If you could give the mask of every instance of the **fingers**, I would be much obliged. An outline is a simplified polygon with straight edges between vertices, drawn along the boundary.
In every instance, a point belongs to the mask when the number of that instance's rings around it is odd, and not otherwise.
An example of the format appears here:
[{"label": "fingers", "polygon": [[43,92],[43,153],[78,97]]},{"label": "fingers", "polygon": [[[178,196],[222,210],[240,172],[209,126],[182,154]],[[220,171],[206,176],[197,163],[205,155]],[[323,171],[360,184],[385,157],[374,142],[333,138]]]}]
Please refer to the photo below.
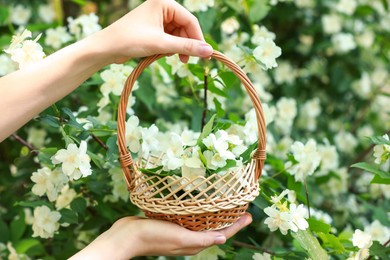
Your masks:
[{"label": "fingers", "polygon": [[252,217],[249,213],[245,213],[239,220],[229,227],[226,228],[218,231],[225,235],[226,239],[228,239],[234,235],[243,228],[250,224],[252,221]]},{"label": "fingers", "polygon": [[160,45],[163,53],[170,53],[174,52],[183,55],[191,56],[195,56],[203,58],[207,58],[212,55],[213,51],[212,47],[206,43],[202,41],[171,35],[166,34],[164,38],[165,38],[165,42]]},{"label": "fingers", "polygon": [[189,37],[197,40],[204,41],[203,34],[197,18],[182,6],[175,1],[169,1],[164,13],[164,23],[174,23],[179,27],[183,27]]}]

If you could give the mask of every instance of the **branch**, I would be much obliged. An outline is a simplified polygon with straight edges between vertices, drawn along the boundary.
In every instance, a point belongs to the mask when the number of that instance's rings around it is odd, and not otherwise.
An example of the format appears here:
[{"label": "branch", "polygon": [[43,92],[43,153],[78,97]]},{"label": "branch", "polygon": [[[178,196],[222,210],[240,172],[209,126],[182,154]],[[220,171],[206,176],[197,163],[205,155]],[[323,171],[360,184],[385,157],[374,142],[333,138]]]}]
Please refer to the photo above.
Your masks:
[{"label": "branch", "polygon": [[208,81],[208,75],[209,71],[208,67],[205,67],[204,74],[204,107],[202,116],[201,129],[201,131],[204,127],[206,123],[207,105],[207,99]]},{"label": "branch", "polygon": [[309,195],[306,182],[306,179],[304,179],[304,185],[306,198],[307,202],[308,212],[309,218],[311,217],[310,210],[310,204]]},{"label": "branch", "polygon": [[93,139],[101,146],[106,150],[108,150],[108,146],[99,138],[95,135],[91,133],[92,134],[90,134]]},{"label": "branch", "polygon": [[23,145],[28,148],[33,155],[37,155],[39,153],[37,148],[33,146],[33,145],[29,143],[21,137],[15,133],[14,132],[11,136],[17,141]]}]

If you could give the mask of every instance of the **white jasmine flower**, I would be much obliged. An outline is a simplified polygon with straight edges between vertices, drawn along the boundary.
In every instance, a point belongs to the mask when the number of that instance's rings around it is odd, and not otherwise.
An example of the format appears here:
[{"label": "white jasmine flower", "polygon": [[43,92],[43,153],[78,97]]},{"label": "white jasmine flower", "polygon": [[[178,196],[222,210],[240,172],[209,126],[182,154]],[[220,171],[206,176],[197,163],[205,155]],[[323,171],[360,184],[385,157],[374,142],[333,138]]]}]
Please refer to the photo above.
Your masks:
[{"label": "white jasmine flower", "polygon": [[328,145],[319,145],[318,148],[318,152],[321,158],[320,172],[324,174],[326,174],[330,171],[335,170],[338,168],[339,164],[339,158],[338,153],[335,146],[327,144]]},{"label": "white jasmine flower", "polygon": [[343,131],[339,131],[335,136],[334,140],[336,145],[339,150],[340,151],[348,154],[352,153],[358,144],[358,142],[355,137],[351,133]]},{"label": "white jasmine flower", "polygon": [[126,202],[129,198],[129,191],[128,193],[126,182],[125,182],[122,170],[120,167],[114,167],[109,170],[110,176],[111,174],[111,180],[113,180],[109,183],[113,186],[112,192],[112,196],[110,200],[112,202],[116,202],[120,199]]},{"label": "white jasmine flower", "polygon": [[365,125],[361,127],[357,130],[357,135],[360,140],[364,140],[366,138],[374,135],[374,131],[372,127],[369,125]]},{"label": "white jasmine flower", "polygon": [[31,65],[36,62],[41,60],[44,58],[45,54],[43,51],[42,46],[38,43],[36,41],[37,39],[33,40],[26,40],[22,42],[18,48],[5,50],[5,51],[11,55],[11,59],[19,64],[19,68],[22,69]]},{"label": "white jasmine flower", "polygon": [[374,43],[375,39],[375,35],[373,31],[372,31],[367,30],[362,33],[356,36],[356,41],[358,45],[364,48],[370,48]]},{"label": "white jasmine flower", "polygon": [[45,44],[55,49],[59,49],[63,44],[69,42],[71,39],[71,35],[67,32],[65,27],[58,27],[54,28],[50,28],[46,31]]},{"label": "white jasmine flower", "polygon": [[49,238],[53,237],[55,232],[59,229],[59,224],[58,222],[61,217],[60,213],[56,211],[52,211],[46,206],[39,206],[34,209],[34,222],[32,227],[33,231],[33,237]]},{"label": "white jasmine flower", "polygon": [[274,78],[277,84],[281,84],[285,83],[290,84],[294,83],[296,76],[297,73],[291,65],[291,64],[285,61],[281,61],[283,62],[280,62],[277,68],[275,68],[274,73]]},{"label": "white jasmine flower", "polygon": [[184,151],[183,146],[180,135],[179,135],[175,133],[170,133],[169,145],[166,149],[166,151],[163,158],[162,159],[162,165],[168,170],[174,170],[180,168],[183,164],[184,163],[181,157]]},{"label": "white jasmine flower", "polygon": [[28,133],[27,142],[31,144],[38,149],[43,147],[45,142],[45,140],[47,133],[44,129],[38,129],[34,127],[32,127],[28,129]]},{"label": "white jasmine flower", "polygon": [[52,23],[54,20],[56,16],[56,14],[54,8],[51,4],[41,4],[43,5],[39,5],[38,10],[38,14],[41,20],[46,23]]},{"label": "white jasmine flower", "polygon": [[349,15],[352,15],[354,12],[357,6],[356,0],[340,0],[336,6],[336,10],[337,10],[342,13]]},{"label": "white jasmine flower", "polygon": [[71,179],[76,180],[82,177],[90,176],[92,173],[90,162],[91,159],[87,153],[87,143],[81,140],[80,147],[73,143],[68,145],[67,149],[62,149],[58,151],[51,159],[53,164],[61,164],[63,172]]},{"label": "white jasmine flower", "polygon": [[48,167],[44,167],[32,173],[31,180],[35,183],[32,189],[33,193],[38,196],[43,196],[45,193],[50,201],[56,201],[58,194],[63,186],[68,182],[68,178],[60,171],[55,168],[52,172]]},{"label": "white jasmine flower", "polygon": [[270,31],[264,26],[259,26],[256,24],[254,25],[253,26],[253,35],[251,39],[251,42],[256,45],[260,45],[264,39],[268,39],[275,40],[276,36],[275,33],[274,33]]},{"label": "white jasmine flower", "polygon": [[[120,96],[122,92],[125,83],[128,77],[133,69],[131,66],[127,66],[120,64],[112,64],[109,69],[104,70],[100,75],[102,79],[104,82],[101,87],[101,91],[103,95],[103,96],[107,96],[111,93],[112,93],[117,96]],[[132,90],[136,90],[138,87],[137,81],[134,85]]]},{"label": "white jasmine flower", "polygon": [[10,55],[4,54],[0,54],[0,76],[4,76],[16,70],[17,70],[17,63],[14,62],[9,56]]},{"label": "white jasmine flower", "polygon": [[277,46],[276,45],[272,39],[268,38],[260,40],[259,46],[255,48],[253,52],[253,56],[260,62],[263,64],[263,69],[266,70],[272,68],[277,67],[276,58],[280,56],[281,54],[281,48]]},{"label": "white jasmine flower", "polygon": [[331,39],[333,45],[336,51],[340,53],[345,53],[350,51],[356,48],[356,44],[354,40],[353,35],[349,33],[336,33],[338,34],[334,34]]},{"label": "white jasmine flower", "polygon": [[372,240],[375,240],[383,244],[389,239],[390,235],[390,228],[386,226],[381,224],[378,220],[376,220],[369,225],[370,226],[365,227],[364,231],[365,232],[363,233],[370,234],[372,238]]},{"label": "white jasmine flower", "polygon": [[283,235],[286,235],[289,229],[295,228],[297,227],[291,225],[291,215],[287,212],[282,212],[278,210],[274,207],[268,207],[264,209],[264,211],[269,217],[266,218],[264,222],[269,228],[272,233],[278,229],[279,229]]},{"label": "white jasmine flower", "polygon": [[271,260],[271,255],[267,253],[264,252],[263,254],[259,253],[254,253],[254,255],[252,257],[253,260]]},{"label": "white jasmine flower", "polygon": [[61,194],[58,197],[56,201],[55,206],[57,210],[68,207],[73,200],[76,196],[77,194],[75,190],[69,187],[69,185],[65,185],[61,190]]},{"label": "white jasmine flower", "polygon": [[184,146],[193,146],[195,145],[200,134],[199,132],[195,132],[191,130],[184,130],[181,134],[181,139]]},{"label": "white jasmine flower", "polygon": [[366,72],[364,72],[359,80],[353,83],[352,88],[356,94],[362,98],[367,99],[371,97],[373,92],[372,87],[372,86],[369,74]]},{"label": "white jasmine flower", "polygon": [[96,32],[101,30],[101,26],[97,23],[99,18],[93,13],[88,14],[90,15],[84,14],[75,19],[71,17],[68,17],[68,25],[70,33],[71,33],[76,36],[77,39],[81,39],[86,37]]},{"label": "white jasmine flower", "polygon": [[187,9],[191,12],[196,12],[201,11],[203,12],[208,10],[209,8],[214,6],[214,0],[184,0],[183,4],[186,9]]},{"label": "white jasmine flower", "polygon": [[32,191],[35,195],[39,196],[43,196],[46,192],[51,190],[54,189],[54,185],[51,181],[49,177],[51,173],[50,169],[46,167],[42,167],[44,168],[39,169],[35,172],[32,173],[31,180],[35,183],[33,187],[32,186]]},{"label": "white jasmine flower", "polygon": [[147,128],[142,128],[141,130],[142,142],[141,146],[142,152],[142,157],[146,158],[147,157],[152,153],[154,152],[158,152],[160,147],[159,146],[159,142],[156,138],[159,132],[159,130],[154,124]]},{"label": "white jasmine flower", "polygon": [[136,153],[140,150],[141,145],[140,141],[142,136],[141,130],[143,129],[139,126],[139,121],[138,117],[133,115],[134,116],[129,117],[129,118],[126,123],[126,143],[128,146],[131,152]]},{"label": "white jasmine flower", "polygon": [[231,17],[222,22],[221,26],[222,32],[224,32],[226,34],[231,34],[238,30],[240,25],[235,17]]},{"label": "white jasmine flower", "polygon": [[369,249],[367,248],[363,248],[358,251],[359,252],[354,253],[347,258],[347,260],[363,260],[368,259],[369,255]]},{"label": "white jasmine flower", "polygon": [[332,219],[330,215],[320,210],[313,208],[310,209],[311,217],[312,217],[318,220],[320,220],[330,225],[332,224]]},{"label": "white jasmine flower", "polygon": [[352,239],[352,242],[354,246],[356,246],[361,249],[366,248],[370,248],[373,242],[372,243],[372,239],[371,235],[358,229],[354,232]]},{"label": "white jasmine flower", "polygon": [[309,227],[308,223],[305,218],[306,218],[308,213],[306,208],[303,206],[305,205],[299,204],[297,207],[296,204],[291,203],[293,204],[290,204],[290,208],[291,220],[294,225],[296,225],[297,228],[301,230],[305,230]]},{"label": "white jasmine flower", "polygon": [[291,147],[291,151],[295,159],[298,163],[293,165],[291,161],[287,162],[285,166],[292,175],[294,175],[296,181],[303,182],[307,176],[312,175],[317,167],[319,166],[321,158],[319,152],[318,154],[316,142],[311,138],[305,145],[297,140]]},{"label": "white jasmine flower", "polygon": [[[382,164],[389,160],[390,156],[390,145],[385,144],[381,144],[379,145],[375,145],[373,149],[374,153],[375,161],[376,164]],[[381,136],[385,139],[389,141],[389,137],[386,133],[385,135]]]},{"label": "white jasmine flower", "polygon": [[314,7],[316,2],[313,0],[294,0],[296,6],[302,8],[312,8]]},{"label": "white jasmine flower", "polygon": [[215,154],[213,151],[207,150],[203,152],[204,157],[206,158],[207,164],[207,168],[214,170],[224,167],[227,163],[225,159],[218,153],[216,152]]},{"label": "white jasmine flower", "polygon": [[309,131],[313,131],[316,130],[317,126],[317,118],[319,114],[320,116],[321,110],[320,101],[317,97],[313,99],[309,100],[304,103],[300,110],[301,112],[299,118],[298,125],[305,129]]},{"label": "white jasmine flower", "polygon": [[328,34],[332,34],[340,32],[342,28],[342,17],[337,14],[326,14],[328,15],[323,15],[321,19],[324,32]]},{"label": "white jasmine flower", "polygon": [[31,9],[28,8],[20,4],[19,4],[15,6],[11,6],[9,11],[10,15],[10,20],[13,24],[20,25],[26,25],[31,16]]},{"label": "white jasmine flower", "polygon": [[285,134],[290,133],[291,127],[292,129],[293,122],[297,114],[297,105],[295,99],[282,97],[276,104],[276,108],[277,110],[275,118],[275,124],[277,128],[281,133]]}]

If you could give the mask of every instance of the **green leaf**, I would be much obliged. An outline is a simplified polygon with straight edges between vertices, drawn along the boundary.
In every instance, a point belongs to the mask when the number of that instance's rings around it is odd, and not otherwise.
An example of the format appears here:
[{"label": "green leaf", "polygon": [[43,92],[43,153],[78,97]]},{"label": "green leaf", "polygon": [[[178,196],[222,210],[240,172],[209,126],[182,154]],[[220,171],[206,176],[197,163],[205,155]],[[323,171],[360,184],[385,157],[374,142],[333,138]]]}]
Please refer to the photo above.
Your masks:
[{"label": "green leaf", "polygon": [[70,203],[70,208],[75,212],[76,212],[81,215],[84,215],[87,205],[86,200],[84,198],[80,197],[76,198]]},{"label": "green leaf", "polygon": [[377,256],[381,258],[379,259],[386,260],[390,260],[390,247],[386,247],[381,244],[377,241],[373,241],[373,243],[369,250],[371,256]]},{"label": "green leaf", "polygon": [[57,152],[57,148],[51,147],[53,148],[41,148],[39,151],[38,155],[39,161],[41,164],[48,165],[52,165],[51,158]]},{"label": "green leaf", "polygon": [[46,201],[39,200],[37,201],[18,201],[13,205],[16,206],[28,207],[35,208],[41,206],[46,206],[50,208],[50,209],[54,209],[53,208],[52,204],[51,204]]},{"label": "green leaf", "polygon": [[154,101],[155,103],[156,98],[156,94],[155,89],[151,87],[151,78],[149,73],[143,73],[138,79],[139,86],[138,90],[134,92],[134,95],[146,105],[149,111],[153,111]]},{"label": "green leaf", "polygon": [[215,23],[215,20],[217,12],[215,8],[210,8],[205,12],[198,12],[197,15],[198,19],[202,29],[203,33],[207,34],[208,33],[209,33]]},{"label": "green leaf", "polygon": [[103,161],[104,159],[96,154],[95,153],[87,152],[87,153],[90,157],[91,159],[98,168],[101,169],[103,168],[104,161]]},{"label": "green leaf", "polygon": [[271,8],[267,5],[267,1],[265,0],[255,0],[254,4],[250,7],[249,14],[249,18],[252,23],[256,23],[263,19],[265,17],[266,17],[270,9]]},{"label": "green leaf", "polygon": [[370,183],[385,184],[390,185],[390,179],[386,178],[386,179],[379,176],[380,175],[375,175],[373,179],[372,179]]},{"label": "green leaf", "polygon": [[321,239],[327,248],[328,247],[334,249],[337,253],[341,253],[346,251],[346,250],[341,242],[339,238],[332,234],[327,234],[319,232],[317,234]]},{"label": "green leaf", "polygon": [[216,115],[214,114],[206,124],[203,129],[202,132],[199,137],[197,141],[197,145],[201,145],[204,138],[205,138],[212,132],[214,119],[215,119]]},{"label": "green leaf", "polygon": [[375,144],[379,145],[381,144],[385,144],[390,145],[390,141],[381,136],[376,136],[372,137],[368,137],[374,145]]},{"label": "green leaf", "polygon": [[26,253],[33,248],[38,249],[39,249],[39,251],[43,253],[44,251],[44,249],[42,245],[39,240],[32,238],[26,238],[28,239],[24,239],[13,244],[15,248],[16,251],[20,254],[24,254]]},{"label": "green leaf", "polygon": [[9,10],[8,8],[4,6],[0,6],[0,25],[2,25],[6,24],[9,17]]},{"label": "green leaf", "polygon": [[0,234],[1,234],[0,238],[0,242],[5,243],[9,240],[9,229],[7,225],[4,221],[0,219]]},{"label": "green leaf", "polygon": [[62,209],[59,211],[61,215],[61,219],[58,221],[61,223],[77,224],[78,222],[78,216],[74,211],[64,208],[66,209]]},{"label": "green leaf", "polygon": [[107,139],[106,146],[107,144],[108,149],[106,155],[108,161],[109,159],[109,161],[117,159],[119,156],[117,142],[117,135],[113,135]]},{"label": "green leaf", "polygon": [[226,88],[228,88],[232,87],[235,83],[239,82],[239,81],[238,77],[232,72],[230,71],[226,71],[224,72],[220,72],[218,76],[222,79]]},{"label": "green leaf", "polygon": [[239,13],[239,14],[243,12],[243,8],[239,1],[233,0],[225,0],[224,2],[232,9],[237,13]]},{"label": "green leaf", "polygon": [[386,172],[379,169],[377,166],[369,164],[370,163],[360,162],[358,163],[354,163],[356,164],[351,165],[351,167],[359,168],[373,173],[379,176],[381,179],[390,180],[390,172]]},{"label": "green leaf", "polygon": [[314,232],[330,233],[331,227],[329,224],[325,223],[324,222],[313,218],[310,218],[306,221],[308,221],[310,229]]},{"label": "green leaf", "polygon": [[18,241],[23,235],[26,229],[26,224],[24,218],[24,214],[19,214],[21,215],[17,215],[11,223],[10,226],[11,240],[14,242]]},{"label": "green leaf", "polygon": [[43,123],[55,128],[59,128],[60,126],[60,122],[58,118],[50,115],[42,115],[44,116],[40,116],[40,121]]}]

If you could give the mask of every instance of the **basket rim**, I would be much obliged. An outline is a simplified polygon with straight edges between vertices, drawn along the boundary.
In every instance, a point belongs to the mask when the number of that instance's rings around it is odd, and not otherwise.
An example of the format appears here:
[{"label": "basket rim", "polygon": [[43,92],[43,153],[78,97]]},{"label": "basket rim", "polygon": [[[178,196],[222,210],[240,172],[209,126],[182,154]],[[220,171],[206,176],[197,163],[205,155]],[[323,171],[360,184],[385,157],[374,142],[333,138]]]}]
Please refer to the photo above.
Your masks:
[{"label": "basket rim", "polygon": [[[131,153],[127,147],[125,135],[126,131],[126,110],[130,94],[134,84],[139,76],[143,71],[147,67],[155,61],[167,55],[163,54],[157,54],[148,57],[141,61],[128,77],[122,92],[118,108],[118,113],[117,124],[119,157],[121,165],[127,185],[130,191],[133,184],[132,179],[134,178],[134,174],[136,170]],[[226,65],[241,81],[250,97],[255,109],[258,129],[258,147],[251,159],[256,161],[256,165],[254,173],[255,181],[260,178],[262,169],[266,158],[266,153],[265,149],[266,145],[266,126],[264,114],[260,100],[254,87],[248,76],[245,73],[235,62],[218,51],[214,50],[211,56],[212,57]]]}]

